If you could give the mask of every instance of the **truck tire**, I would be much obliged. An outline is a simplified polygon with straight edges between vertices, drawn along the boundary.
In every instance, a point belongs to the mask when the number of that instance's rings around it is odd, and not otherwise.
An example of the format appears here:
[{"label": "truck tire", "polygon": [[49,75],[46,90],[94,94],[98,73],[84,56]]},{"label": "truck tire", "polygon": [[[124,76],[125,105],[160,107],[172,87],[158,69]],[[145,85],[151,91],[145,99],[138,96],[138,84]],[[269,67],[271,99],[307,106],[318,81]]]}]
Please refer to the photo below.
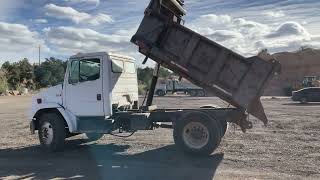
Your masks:
[{"label": "truck tire", "polygon": [[40,143],[42,147],[46,150],[51,152],[55,152],[62,151],[64,147],[65,143],[66,134],[66,128],[64,120],[61,116],[55,113],[46,113],[41,116],[39,120],[39,127],[38,134]]},{"label": "truck tire", "polygon": [[197,96],[201,97],[205,97],[205,91],[203,90],[198,90],[197,92]]},{"label": "truck tire", "polygon": [[177,146],[185,152],[193,155],[202,156],[207,156],[213,153],[214,151],[220,144],[223,132],[222,128],[219,122],[213,119],[205,113],[199,112],[191,112],[181,118],[175,122],[173,133],[174,141]]},{"label": "truck tire", "polygon": [[198,94],[197,90],[189,90],[188,93],[191,97],[196,97]]},{"label": "truck tire", "polygon": [[89,141],[96,141],[100,139],[104,136],[104,134],[98,133],[88,133],[84,134],[86,135]]},{"label": "truck tire", "polygon": [[[217,122],[221,123],[220,124],[221,129],[222,127],[222,137],[224,136],[227,130],[228,126],[228,124],[226,120],[224,119],[221,120]],[[209,109],[207,108],[211,109],[214,109],[221,108],[221,107],[217,105],[212,105],[213,104],[209,105],[205,105],[200,107],[200,109]]]},{"label": "truck tire", "polygon": [[165,96],[166,95],[165,91],[161,90],[157,90],[156,93],[158,96]]}]

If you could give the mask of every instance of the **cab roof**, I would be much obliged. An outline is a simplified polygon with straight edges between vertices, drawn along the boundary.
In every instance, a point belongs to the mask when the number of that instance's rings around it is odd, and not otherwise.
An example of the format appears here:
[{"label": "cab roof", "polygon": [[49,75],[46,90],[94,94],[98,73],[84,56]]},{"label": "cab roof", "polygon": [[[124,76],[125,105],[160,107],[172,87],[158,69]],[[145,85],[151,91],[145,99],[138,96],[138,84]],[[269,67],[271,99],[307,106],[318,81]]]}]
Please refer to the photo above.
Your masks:
[{"label": "cab roof", "polygon": [[82,58],[87,57],[102,56],[106,56],[107,54],[107,56],[119,58],[124,59],[128,61],[135,61],[135,59],[131,57],[124,55],[115,53],[107,52],[93,52],[91,53],[79,53],[70,57],[70,59]]}]

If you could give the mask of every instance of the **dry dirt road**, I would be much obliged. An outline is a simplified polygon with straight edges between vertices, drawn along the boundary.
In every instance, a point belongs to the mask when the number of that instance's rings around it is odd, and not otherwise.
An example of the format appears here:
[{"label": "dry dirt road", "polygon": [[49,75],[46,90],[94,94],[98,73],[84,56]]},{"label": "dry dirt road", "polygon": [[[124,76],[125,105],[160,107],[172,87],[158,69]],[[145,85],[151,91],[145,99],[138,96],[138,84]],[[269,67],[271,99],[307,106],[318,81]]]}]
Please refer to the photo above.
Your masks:
[{"label": "dry dirt road", "polygon": [[[252,118],[255,128],[244,134],[238,129],[229,129],[218,150],[211,156],[207,158],[196,158],[187,156],[177,151],[173,143],[172,130],[166,129],[158,129],[154,131],[139,132],[130,138],[124,139],[105,135],[103,139],[93,143],[89,143],[82,140],[82,134],[67,141],[67,146],[64,152],[49,154],[43,152],[39,146],[37,136],[29,134],[26,116],[30,103],[30,97],[0,97],[0,179],[47,179],[51,178],[84,179],[104,179],[117,180],[131,179],[162,180],[177,179],[190,180],[233,179],[320,179],[320,104],[312,104],[302,105],[293,103],[288,99],[264,99],[263,103],[270,120],[268,127],[263,127],[261,123]],[[204,104],[215,104],[225,106],[218,98],[168,97],[154,99],[158,107],[198,107]]]}]

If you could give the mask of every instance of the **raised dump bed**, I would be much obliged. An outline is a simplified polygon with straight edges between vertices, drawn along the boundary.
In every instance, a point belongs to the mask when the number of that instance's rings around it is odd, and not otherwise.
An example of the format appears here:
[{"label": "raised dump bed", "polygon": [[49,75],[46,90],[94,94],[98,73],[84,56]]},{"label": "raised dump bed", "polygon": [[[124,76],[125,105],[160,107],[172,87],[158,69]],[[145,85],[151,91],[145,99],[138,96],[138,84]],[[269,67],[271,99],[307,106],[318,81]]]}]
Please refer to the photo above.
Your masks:
[{"label": "raised dump bed", "polygon": [[152,0],[145,11],[145,15],[136,33],[132,38],[132,42],[139,46],[139,51],[143,54],[187,79],[199,86],[204,88],[208,93],[212,93],[234,106],[251,114],[267,124],[267,119],[260,101],[260,97],[268,82],[280,68],[280,64],[276,60],[266,61],[256,56],[248,58],[242,56],[199,34],[183,26],[181,22],[183,22],[182,17],[187,13],[183,8],[183,1],[175,0]]}]

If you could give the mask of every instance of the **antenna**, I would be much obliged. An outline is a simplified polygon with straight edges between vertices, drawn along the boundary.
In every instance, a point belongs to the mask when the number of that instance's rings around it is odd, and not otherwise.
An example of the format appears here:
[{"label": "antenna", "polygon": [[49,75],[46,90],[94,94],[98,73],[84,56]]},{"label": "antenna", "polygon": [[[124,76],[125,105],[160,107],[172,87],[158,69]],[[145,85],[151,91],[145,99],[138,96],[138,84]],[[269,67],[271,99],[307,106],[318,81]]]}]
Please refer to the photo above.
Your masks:
[{"label": "antenna", "polygon": [[39,45],[39,67],[41,63],[41,45]]}]

